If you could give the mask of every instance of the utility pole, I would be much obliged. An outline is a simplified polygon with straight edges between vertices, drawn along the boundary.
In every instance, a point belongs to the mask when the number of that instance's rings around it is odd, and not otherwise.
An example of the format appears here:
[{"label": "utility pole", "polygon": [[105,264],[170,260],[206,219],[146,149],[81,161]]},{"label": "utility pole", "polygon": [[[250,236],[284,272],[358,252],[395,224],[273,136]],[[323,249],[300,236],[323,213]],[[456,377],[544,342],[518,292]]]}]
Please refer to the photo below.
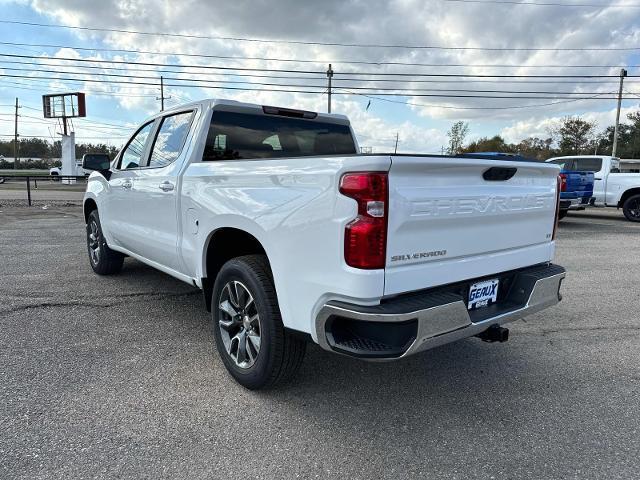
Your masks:
[{"label": "utility pole", "polygon": [[327,88],[328,96],[328,113],[331,113],[331,99],[332,79],[334,72],[332,69],[332,65],[330,64],[329,63],[329,67],[326,73],[328,80],[328,90]]},{"label": "utility pole", "polygon": [[618,98],[616,118],[614,133],[612,152],[612,156],[616,157],[618,136],[620,114],[622,97],[623,87],[623,81],[627,74],[627,70],[621,68],[620,75],[620,82]]},{"label": "utility pole", "polygon": [[397,152],[398,143],[399,137],[399,132],[397,132],[396,135],[395,146],[394,150],[394,154],[398,153]]},{"label": "utility pole", "polygon": [[161,91],[160,97],[156,97],[156,100],[160,100],[161,102],[161,111],[164,111],[164,100],[172,98],[170,97],[172,96],[165,97],[164,95],[164,91],[163,76],[161,76],[160,79],[160,93]]},{"label": "utility pole", "polygon": [[19,110],[18,97],[15,100],[15,116],[14,139],[14,170],[18,168],[18,162],[19,164],[18,157],[18,108]]}]

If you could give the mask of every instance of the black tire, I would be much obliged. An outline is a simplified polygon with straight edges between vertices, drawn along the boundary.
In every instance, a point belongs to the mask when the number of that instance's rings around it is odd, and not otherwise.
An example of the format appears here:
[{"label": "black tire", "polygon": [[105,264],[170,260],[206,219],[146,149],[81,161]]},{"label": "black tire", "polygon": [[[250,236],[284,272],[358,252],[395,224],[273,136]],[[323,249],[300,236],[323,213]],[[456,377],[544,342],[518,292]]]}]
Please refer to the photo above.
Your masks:
[{"label": "black tire", "polygon": [[559,210],[558,218],[561,220],[562,219],[566,217],[568,213],[568,210]]},{"label": "black tire", "polygon": [[640,222],[640,194],[636,194],[638,195],[633,195],[626,199],[623,205],[623,211],[624,215],[629,221],[636,222]]},{"label": "black tire", "polygon": [[[270,268],[265,255],[247,255],[232,259],[224,264],[215,281],[212,293],[212,324],[217,350],[227,370],[236,381],[247,389],[254,390],[273,387],[292,378],[299,368],[305,355],[306,342],[285,330],[282,321]],[[219,308],[225,298],[238,315],[234,316],[226,310]],[[252,332],[260,341],[257,351],[254,342],[250,342],[251,333],[246,332]],[[238,294],[238,288],[244,292],[246,307],[242,305],[240,299],[243,294]],[[241,356],[240,344],[243,340],[242,331],[244,331],[244,352]],[[257,317],[254,324],[246,323],[250,317]],[[231,284],[236,287],[235,294],[230,295]],[[227,325],[221,327],[221,321]],[[234,340],[236,345],[234,358]],[[233,303],[233,295],[237,299]],[[241,358],[247,362],[239,362]]]},{"label": "black tire", "polygon": [[118,252],[111,250],[107,245],[102,232],[99,216],[97,210],[93,210],[89,215],[86,228],[87,245],[90,264],[94,272],[100,275],[108,275],[118,273],[122,268],[125,256]]}]

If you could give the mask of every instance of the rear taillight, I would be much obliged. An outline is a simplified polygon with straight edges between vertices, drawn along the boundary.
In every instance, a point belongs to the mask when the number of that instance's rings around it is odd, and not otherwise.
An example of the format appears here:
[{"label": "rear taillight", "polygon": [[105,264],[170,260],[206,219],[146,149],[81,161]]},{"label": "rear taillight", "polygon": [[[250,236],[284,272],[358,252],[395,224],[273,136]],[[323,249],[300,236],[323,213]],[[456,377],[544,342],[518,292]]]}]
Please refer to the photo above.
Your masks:
[{"label": "rear taillight", "polygon": [[357,217],[345,227],[344,255],[346,263],[352,267],[364,269],[379,269],[385,267],[388,207],[388,174],[381,172],[360,172],[356,173],[348,173],[342,176],[340,184],[340,193],[356,200],[358,207]]},{"label": "rear taillight", "polygon": [[562,191],[562,192],[566,191],[567,183],[567,181],[566,174],[559,173],[560,191]]},{"label": "rear taillight", "polygon": [[556,201],[555,218],[552,236],[552,240],[555,240],[559,221],[560,196],[563,184],[566,189],[566,176],[563,183],[563,174],[559,174],[557,179],[556,196]]}]

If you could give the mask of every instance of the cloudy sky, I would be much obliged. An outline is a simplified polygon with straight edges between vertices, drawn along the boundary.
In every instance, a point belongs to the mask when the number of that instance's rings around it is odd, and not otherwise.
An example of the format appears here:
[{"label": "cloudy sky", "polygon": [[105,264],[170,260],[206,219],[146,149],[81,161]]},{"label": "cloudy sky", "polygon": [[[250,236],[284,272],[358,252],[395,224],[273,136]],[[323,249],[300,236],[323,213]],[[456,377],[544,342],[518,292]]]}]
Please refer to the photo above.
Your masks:
[{"label": "cloudy sky", "polygon": [[[469,121],[470,139],[499,133],[512,143],[530,136],[546,137],[549,126],[564,116],[578,114],[597,122],[602,129],[614,122],[619,66],[628,66],[623,114],[637,109],[640,98],[640,52],[640,4],[629,0],[531,0],[521,4],[482,0],[326,0],[322,2],[241,0],[227,1],[50,0],[0,1],[0,135],[13,134],[12,105],[18,96],[21,104],[20,134],[55,137],[55,122],[41,120],[41,94],[79,90],[87,93],[88,119],[74,123],[79,141],[99,141],[120,145],[133,126],[159,109],[159,76],[168,76],[167,107],[208,96],[320,111],[327,111],[325,70],[330,62],[334,70],[333,111],[350,116],[361,144],[379,151],[392,149],[398,132],[400,151],[435,153],[446,144],[446,131],[455,120]],[[79,26],[75,29],[24,24]],[[169,34],[163,35],[128,33],[123,31]]]}]

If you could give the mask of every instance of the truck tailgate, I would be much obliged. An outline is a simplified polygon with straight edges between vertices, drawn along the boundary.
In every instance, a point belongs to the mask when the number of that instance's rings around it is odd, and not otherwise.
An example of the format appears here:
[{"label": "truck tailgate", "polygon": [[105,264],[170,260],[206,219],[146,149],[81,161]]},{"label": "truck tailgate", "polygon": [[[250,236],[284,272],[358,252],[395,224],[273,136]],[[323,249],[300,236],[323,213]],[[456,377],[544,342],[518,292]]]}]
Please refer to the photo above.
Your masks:
[{"label": "truck tailgate", "polygon": [[566,181],[565,192],[573,192],[577,194],[577,197],[587,196],[591,196],[593,192],[594,182],[594,172],[578,171],[563,171],[562,173],[565,177]]},{"label": "truck tailgate", "polygon": [[555,220],[557,179],[559,168],[553,164],[465,158],[393,155],[389,175],[389,215],[385,280],[385,295],[391,295],[485,276],[548,261],[552,259],[554,247],[552,236]]}]

